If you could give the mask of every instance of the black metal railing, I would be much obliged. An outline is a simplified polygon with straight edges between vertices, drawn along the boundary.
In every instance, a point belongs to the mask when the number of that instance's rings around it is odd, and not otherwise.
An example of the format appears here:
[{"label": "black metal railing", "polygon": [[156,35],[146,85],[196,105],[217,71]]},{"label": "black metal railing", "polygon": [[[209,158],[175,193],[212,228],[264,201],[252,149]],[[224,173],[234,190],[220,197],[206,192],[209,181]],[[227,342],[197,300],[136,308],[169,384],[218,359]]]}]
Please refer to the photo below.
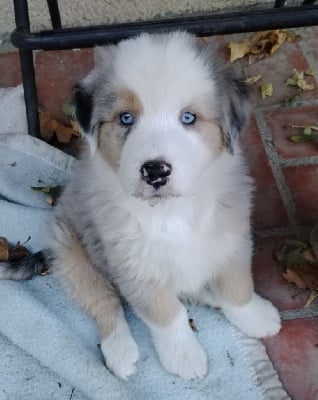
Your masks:
[{"label": "black metal railing", "polygon": [[29,134],[38,137],[40,136],[38,113],[38,104],[36,92],[35,75],[32,52],[39,49],[46,50],[54,50],[84,47],[91,47],[98,44],[114,43],[122,39],[133,36],[141,32],[165,32],[178,29],[185,30],[202,36],[246,32],[283,28],[318,25],[318,6],[314,5],[315,0],[304,0],[301,7],[284,7],[286,0],[275,0],[275,8],[222,14],[214,14],[191,17],[191,16],[151,21],[145,21],[88,27],[70,28],[62,28],[61,20],[57,0],[47,0],[52,25],[53,29],[34,33],[30,31],[30,25],[27,0],[14,0],[16,27],[11,36],[12,43],[19,48]]}]

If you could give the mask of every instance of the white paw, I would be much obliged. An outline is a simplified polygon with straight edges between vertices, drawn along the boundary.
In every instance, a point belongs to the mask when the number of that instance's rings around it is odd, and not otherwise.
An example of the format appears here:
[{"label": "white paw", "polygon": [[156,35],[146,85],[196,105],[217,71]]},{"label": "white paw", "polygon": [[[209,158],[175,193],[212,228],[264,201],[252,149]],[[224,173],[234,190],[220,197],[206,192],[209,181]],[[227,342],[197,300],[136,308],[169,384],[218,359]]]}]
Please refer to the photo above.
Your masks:
[{"label": "white paw", "polygon": [[181,320],[179,316],[169,327],[163,328],[151,329],[154,344],[158,354],[161,363],[166,370],[171,373],[179,376],[184,379],[202,378],[207,374],[208,366],[207,355],[196,338],[188,323],[188,318],[183,315]]},{"label": "white paw", "polygon": [[262,298],[254,293],[250,302],[243,306],[234,306],[224,305],[222,306],[224,314],[229,320],[232,323],[242,331],[251,337],[258,338],[262,338],[275,335],[281,330],[281,319],[278,310],[269,301]]},{"label": "white paw", "polygon": [[126,321],[122,315],[110,336],[103,340],[101,344],[101,349],[103,353],[107,367],[112,373],[123,380],[127,380],[136,370],[136,364],[139,358],[139,353],[138,348],[131,334]]}]

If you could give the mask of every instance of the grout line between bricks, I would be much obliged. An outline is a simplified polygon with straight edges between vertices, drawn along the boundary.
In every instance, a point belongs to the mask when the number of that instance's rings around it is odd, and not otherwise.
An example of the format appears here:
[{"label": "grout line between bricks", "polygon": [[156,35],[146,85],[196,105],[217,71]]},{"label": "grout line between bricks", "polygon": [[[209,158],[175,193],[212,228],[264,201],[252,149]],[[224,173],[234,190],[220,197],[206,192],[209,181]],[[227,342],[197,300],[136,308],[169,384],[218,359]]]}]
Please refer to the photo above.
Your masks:
[{"label": "grout line between bricks", "polygon": [[318,156],[304,156],[306,157],[301,157],[289,159],[286,159],[279,157],[280,159],[280,163],[282,167],[292,167],[296,166],[313,165],[318,164]]},{"label": "grout line between bricks", "polygon": [[[309,64],[309,66],[313,68],[315,73],[314,76],[317,83],[316,75],[317,77],[318,70],[317,55],[313,53],[313,49],[308,48],[308,42],[305,36],[303,39],[298,42],[303,54],[307,60]],[[307,29],[304,29],[300,30],[302,35],[304,36],[308,34],[309,33],[305,30]]]},{"label": "grout line between bricks", "polygon": [[274,228],[258,230],[254,231],[256,237],[261,238],[268,238],[277,236],[281,236],[290,235],[294,233],[293,229],[289,227],[277,227],[279,228]]},{"label": "grout line between bricks", "polygon": [[262,139],[265,151],[267,155],[268,161],[270,166],[284,205],[288,217],[292,227],[296,228],[298,224],[297,218],[295,216],[295,206],[293,202],[291,194],[284,177],[280,163],[280,159],[277,153],[273,142],[273,138],[264,118],[262,111],[258,109],[255,110],[255,115],[260,134]]},{"label": "grout line between bricks", "polygon": [[257,239],[258,238],[268,238],[280,236],[293,235],[298,234],[296,235],[299,239],[303,238],[303,240],[307,240],[308,236],[312,229],[312,226],[302,225],[298,225],[297,228],[297,232],[291,227],[284,227],[270,228],[258,230],[253,231]]},{"label": "grout line between bricks", "polygon": [[281,315],[282,320],[286,321],[291,320],[298,319],[311,318],[318,317],[318,309],[310,308],[306,309],[296,310],[284,311],[280,312],[280,317]]},{"label": "grout line between bricks", "polygon": [[311,98],[309,99],[300,99],[295,101],[292,106],[286,107],[285,108],[282,102],[274,104],[257,106],[259,107],[255,108],[258,110],[265,111],[270,111],[288,108],[289,110],[293,110],[293,108],[305,107],[314,106],[318,106],[318,99],[315,99]]}]

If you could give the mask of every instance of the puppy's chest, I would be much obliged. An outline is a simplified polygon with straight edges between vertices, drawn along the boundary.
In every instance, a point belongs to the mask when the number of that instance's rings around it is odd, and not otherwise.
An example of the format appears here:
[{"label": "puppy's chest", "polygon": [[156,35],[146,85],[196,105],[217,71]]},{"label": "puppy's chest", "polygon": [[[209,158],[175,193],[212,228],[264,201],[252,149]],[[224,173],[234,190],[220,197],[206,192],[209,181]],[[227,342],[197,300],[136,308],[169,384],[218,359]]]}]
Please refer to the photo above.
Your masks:
[{"label": "puppy's chest", "polygon": [[178,292],[186,292],[190,293],[199,289],[206,281],[210,279],[217,270],[220,263],[220,252],[217,248],[217,238],[212,229],[208,229],[202,225],[193,223],[183,216],[170,214],[169,218],[164,218],[160,217],[145,221],[140,226],[140,235],[136,240],[133,246],[135,247],[130,260],[132,266],[138,270],[143,277],[161,281],[164,285],[168,282],[173,284]]}]

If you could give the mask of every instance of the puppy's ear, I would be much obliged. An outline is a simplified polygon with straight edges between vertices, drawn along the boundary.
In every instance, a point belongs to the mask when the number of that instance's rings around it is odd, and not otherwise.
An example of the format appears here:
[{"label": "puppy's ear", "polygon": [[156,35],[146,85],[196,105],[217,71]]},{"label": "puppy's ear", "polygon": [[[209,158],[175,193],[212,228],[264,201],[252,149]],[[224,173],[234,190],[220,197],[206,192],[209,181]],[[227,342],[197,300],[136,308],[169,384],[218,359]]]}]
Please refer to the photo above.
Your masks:
[{"label": "puppy's ear", "polygon": [[116,46],[112,45],[108,46],[98,47],[94,47],[94,67],[91,72],[76,85],[72,103],[75,107],[75,116],[82,130],[86,134],[92,134],[97,121],[92,121],[99,118],[95,114],[96,108],[101,107],[108,95],[108,91],[112,77],[114,54],[116,50]]},{"label": "puppy's ear", "polygon": [[234,145],[238,135],[242,129],[250,113],[250,101],[249,103],[250,95],[247,85],[241,80],[234,77],[232,71],[229,70],[225,73],[222,85],[219,89],[221,95],[220,98],[222,99],[221,106],[221,128],[223,136],[223,142],[228,152],[233,153]]},{"label": "puppy's ear", "polygon": [[212,41],[207,43],[201,41],[199,44],[199,52],[205,63],[209,66],[211,79],[215,90],[215,100],[218,123],[221,130],[223,143],[228,152],[232,154],[234,150],[234,145],[237,138],[250,113],[250,94],[247,85],[241,80],[236,78],[234,72],[230,66],[226,65],[224,58],[220,56],[220,52],[216,43]]},{"label": "puppy's ear", "polygon": [[75,108],[75,115],[76,119],[80,126],[83,132],[89,133],[91,129],[91,125],[93,109],[93,94],[90,88],[86,87],[84,84],[80,83],[75,86],[75,93],[73,97],[72,102]]}]

